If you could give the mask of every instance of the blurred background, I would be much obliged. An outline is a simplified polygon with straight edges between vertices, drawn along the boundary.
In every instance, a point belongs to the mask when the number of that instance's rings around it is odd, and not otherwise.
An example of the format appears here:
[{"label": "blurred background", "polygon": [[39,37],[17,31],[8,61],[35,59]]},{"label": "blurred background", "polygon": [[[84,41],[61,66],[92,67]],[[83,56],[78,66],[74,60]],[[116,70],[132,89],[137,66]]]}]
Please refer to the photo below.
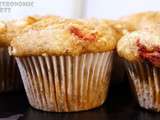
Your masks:
[{"label": "blurred background", "polygon": [[[154,11],[160,10],[160,0],[0,0],[0,19],[11,19],[16,18],[23,17],[27,15],[43,15],[50,14],[63,16],[75,18],[86,18],[90,17],[103,18],[110,18],[115,19],[129,14],[132,13],[143,11],[156,10]],[[32,6],[27,6],[23,5],[17,6],[11,2],[14,2],[18,3],[23,2],[27,2],[31,3],[32,1]],[[1,2],[10,2],[10,5],[8,3],[8,5]],[[7,11],[4,10],[8,8],[10,9]]]}]

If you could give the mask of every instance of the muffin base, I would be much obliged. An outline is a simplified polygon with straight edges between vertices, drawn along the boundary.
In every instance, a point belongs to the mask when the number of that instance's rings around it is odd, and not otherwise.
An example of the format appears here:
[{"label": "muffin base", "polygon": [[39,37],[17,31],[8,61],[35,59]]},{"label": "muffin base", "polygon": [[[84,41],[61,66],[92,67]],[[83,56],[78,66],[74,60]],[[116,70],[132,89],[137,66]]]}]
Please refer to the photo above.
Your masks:
[{"label": "muffin base", "polygon": [[146,109],[154,110],[155,111],[160,112],[160,69],[148,63],[140,62],[132,63],[126,62],[126,66],[128,70],[131,80],[132,84],[133,82],[133,88],[136,90],[134,90],[140,106]]},{"label": "muffin base", "polygon": [[34,108],[45,111],[56,112],[72,112],[92,109],[97,107],[103,104],[106,98],[110,78],[112,63],[112,52],[108,52],[106,53],[93,53],[85,54],[78,56],[44,56],[18,57],[16,58],[21,74],[27,95],[30,103]]}]

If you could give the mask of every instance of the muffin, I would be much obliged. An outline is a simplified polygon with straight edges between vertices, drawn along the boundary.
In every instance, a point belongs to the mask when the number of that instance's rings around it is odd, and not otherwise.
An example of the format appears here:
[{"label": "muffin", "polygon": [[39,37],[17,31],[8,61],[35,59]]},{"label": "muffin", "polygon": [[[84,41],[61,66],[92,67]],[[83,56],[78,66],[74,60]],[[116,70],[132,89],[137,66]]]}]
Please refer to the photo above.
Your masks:
[{"label": "muffin", "polygon": [[0,93],[3,92],[11,91],[16,90],[20,90],[18,89],[22,88],[22,83],[20,81],[21,79],[20,74],[18,70],[18,67],[15,60],[14,61],[14,57],[10,56],[9,57],[8,51],[8,47],[13,38],[17,36],[23,28],[30,24],[31,24],[38,20],[39,19],[37,19],[33,17],[29,17],[23,20],[1,21],[0,24]]},{"label": "muffin", "polygon": [[117,47],[118,54],[125,59],[126,68],[127,68],[129,76],[130,76],[133,87],[135,92],[138,99],[139,105],[144,108],[152,110],[159,112],[160,110],[160,92],[159,94],[160,88],[159,84],[160,78],[160,39],[159,34],[158,34],[154,32],[144,31],[140,30],[142,31],[137,31],[130,33],[127,34],[118,42]]},{"label": "muffin", "polygon": [[132,24],[129,22],[121,20],[105,20],[103,21],[107,23],[105,24],[108,24],[116,31],[117,35],[117,36],[119,39],[118,40],[124,35],[129,32],[131,32],[135,30],[133,24]]},{"label": "muffin", "polygon": [[112,52],[116,45],[117,41],[115,37],[115,31],[108,25],[104,24],[100,21],[84,20],[76,20],[74,19],[58,18],[55,23],[55,19],[50,18],[41,21],[34,24],[30,27],[24,32],[11,42],[11,46],[9,50],[10,55],[15,56],[19,67],[25,88],[28,99],[31,106],[37,109],[45,111],[56,112],[71,112],[87,110],[98,107],[103,104],[107,96],[108,89],[110,78],[111,71],[112,67]]},{"label": "muffin", "polygon": [[132,24],[132,28],[136,30],[146,30],[154,27],[155,24],[160,24],[160,12],[156,11],[150,11],[146,12],[143,12],[137,13],[121,18],[121,20],[130,24],[131,26]]}]

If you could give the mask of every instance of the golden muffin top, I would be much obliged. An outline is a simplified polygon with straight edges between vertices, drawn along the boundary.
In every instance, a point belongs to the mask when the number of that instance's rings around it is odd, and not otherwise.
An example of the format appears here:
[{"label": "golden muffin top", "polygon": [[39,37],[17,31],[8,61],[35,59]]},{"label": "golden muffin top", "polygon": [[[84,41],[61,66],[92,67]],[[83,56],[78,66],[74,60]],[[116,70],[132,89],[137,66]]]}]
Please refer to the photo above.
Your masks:
[{"label": "golden muffin top", "polygon": [[160,24],[160,12],[156,11],[150,11],[146,12],[143,12],[130,15],[122,18],[121,20],[129,23],[137,30],[145,29],[146,30],[150,30],[150,28],[152,32],[153,28],[153,27],[157,29],[156,26],[156,24]]},{"label": "golden muffin top", "polygon": [[106,22],[108,24],[116,31],[117,35],[117,36],[119,39],[124,35],[129,32],[131,32],[135,30],[133,26],[132,27],[132,23],[131,25],[130,23],[126,21],[116,20],[104,20],[104,22]]},{"label": "golden muffin top", "polygon": [[21,31],[23,29],[27,26],[32,24],[38,21],[40,18],[35,16],[30,16],[24,19],[17,20],[5,21],[1,21],[0,24],[0,46],[9,46],[11,41],[14,39],[12,38],[15,38]]},{"label": "golden muffin top", "polygon": [[71,56],[79,55],[83,53],[96,52],[103,52],[110,51],[114,49],[115,49],[117,41],[116,34],[115,30],[110,27],[110,25],[104,24],[102,21],[98,20],[83,20],[67,19],[58,17],[57,19],[55,18],[50,18],[52,17],[39,21],[25,29],[22,34],[18,35],[18,37],[11,42],[11,46],[9,50],[10,54],[16,56],[21,56],[42,55],[73,55]]},{"label": "golden muffin top", "polygon": [[126,34],[125,36],[120,39],[117,45],[117,50],[119,55],[127,60],[132,62],[142,60],[147,61],[151,63],[156,66],[160,67],[160,35],[154,32],[142,31],[142,30],[140,31],[135,31],[131,33]]},{"label": "golden muffin top", "polygon": [[[1,21],[0,22],[0,46],[2,46],[8,44],[6,42],[8,41],[4,38],[6,38],[5,34],[6,36],[6,31],[7,31],[5,22]],[[1,45],[1,44],[2,44],[3,45]]]}]

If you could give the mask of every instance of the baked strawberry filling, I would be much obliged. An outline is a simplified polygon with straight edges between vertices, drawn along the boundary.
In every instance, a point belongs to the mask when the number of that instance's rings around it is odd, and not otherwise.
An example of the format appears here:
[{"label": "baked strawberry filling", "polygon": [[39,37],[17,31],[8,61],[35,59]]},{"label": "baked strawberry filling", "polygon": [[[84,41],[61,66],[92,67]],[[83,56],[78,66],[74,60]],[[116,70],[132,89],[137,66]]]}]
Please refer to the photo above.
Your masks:
[{"label": "baked strawberry filling", "polygon": [[136,43],[136,44],[138,48],[138,52],[140,57],[145,60],[148,61],[157,66],[160,66],[160,47],[156,46],[152,48],[154,49],[150,50],[147,50],[146,45],[145,47],[142,43],[141,45],[139,38]]},{"label": "baked strawberry filling", "polygon": [[89,41],[95,41],[96,39],[96,34],[95,33],[87,34],[84,33],[79,29],[73,26],[70,28],[70,32],[82,40]]}]

